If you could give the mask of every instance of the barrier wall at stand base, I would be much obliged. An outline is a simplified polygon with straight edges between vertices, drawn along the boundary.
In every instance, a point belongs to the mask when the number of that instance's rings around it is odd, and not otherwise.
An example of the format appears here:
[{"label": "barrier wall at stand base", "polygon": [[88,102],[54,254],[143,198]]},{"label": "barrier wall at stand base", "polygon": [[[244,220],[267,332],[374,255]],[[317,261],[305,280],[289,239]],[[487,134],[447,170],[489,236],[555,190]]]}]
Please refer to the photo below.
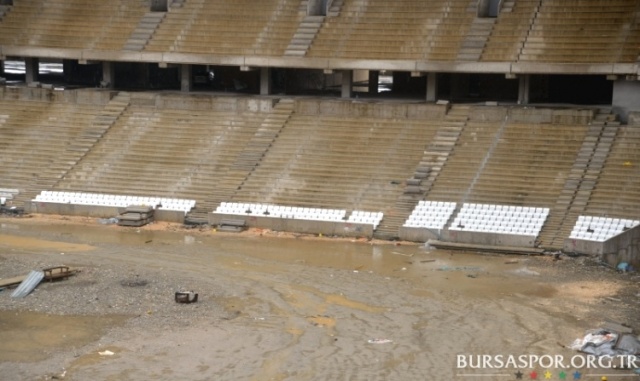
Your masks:
[{"label": "barrier wall at stand base", "polygon": [[604,241],[599,241],[571,238],[567,238],[564,243],[564,251],[583,254],[596,255],[600,257],[605,263],[615,268],[619,263],[624,262],[631,264],[635,269],[640,269],[640,224],[636,226],[612,237]]},{"label": "barrier wall at stand base", "polygon": [[[25,204],[25,212],[32,213],[51,214],[75,216],[103,218],[107,218],[116,217],[124,211],[125,207],[85,205],[80,205],[64,203],[53,203],[33,201]],[[180,223],[184,222],[185,215],[184,211],[155,210],[155,221],[162,221]]]},{"label": "barrier wall at stand base", "polygon": [[457,231],[450,230],[443,232],[441,240],[448,242],[474,244],[486,246],[504,246],[527,247],[535,247],[536,240],[536,236],[532,235],[513,234],[509,234],[485,232]]},{"label": "barrier wall at stand base", "polygon": [[352,223],[343,221],[332,221],[310,220],[287,218],[250,216],[242,217],[236,214],[209,213],[209,224],[213,226],[219,225],[223,220],[244,218],[247,227],[270,229],[270,230],[308,234],[322,234],[328,236],[351,237],[358,238],[362,237],[371,238],[373,235],[373,224]]},{"label": "barrier wall at stand base", "polygon": [[403,226],[399,228],[398,235],[399,239],[401,240],[413,242],[426,242],[429,240],[441,240],[441,236],[442,230],[431,229],[418,227],[411,227]]}]

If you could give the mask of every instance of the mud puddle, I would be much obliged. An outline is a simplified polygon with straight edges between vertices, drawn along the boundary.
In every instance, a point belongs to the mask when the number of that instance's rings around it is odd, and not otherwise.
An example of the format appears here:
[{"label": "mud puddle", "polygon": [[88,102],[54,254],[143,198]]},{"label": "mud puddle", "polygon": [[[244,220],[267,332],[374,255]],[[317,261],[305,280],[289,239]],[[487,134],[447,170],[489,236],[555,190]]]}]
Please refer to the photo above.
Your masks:
[{"label": "mud puddle", "polygon": [[97,340],[105,334],[109,328],[123,325],[129,317],[125,316],[62,316],[20,311],[0,311],[0,362],[8,361],[19,362],[34,362],[46,359],[57,351],[63,351],[82,347]]}]

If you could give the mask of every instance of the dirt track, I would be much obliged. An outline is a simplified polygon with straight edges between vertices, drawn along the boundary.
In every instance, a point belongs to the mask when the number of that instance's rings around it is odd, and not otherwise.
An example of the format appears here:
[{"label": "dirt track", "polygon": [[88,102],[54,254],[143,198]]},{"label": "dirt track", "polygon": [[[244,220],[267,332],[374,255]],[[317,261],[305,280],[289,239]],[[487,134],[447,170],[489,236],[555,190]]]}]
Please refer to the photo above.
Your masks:
[{"label": "dirt track", "polygon": [[[558,344],[568,344],[607,318],[627,323],[639,330],[640,292],[637,275],[619,274],[583,258],[558,260],[516,256],[498,256],[430,251],[416,245],[296,237],[269,232],[255,232],[237,235],[183,229],[161,223],[140,230],[98,225],[95,220],[39,217],[28,219],[0,219],[0,277],[5,278],[47,266],[65,264],[79,268],[82,272],[67,280],[39,286],[34,293],[21,300],[12,300],[8,289],[0,293],[0,374],[7,380],[41,380],[55,376],[70,380],[433,380],[465,379],[460,374],[482,371],[456,369],[456,354],[559,354],[569,357],[576,354]],[[184,305],[173,302],[173,292],[184,289],[200,293],[199,303]],[[369,339],[389,339],[385,344],[369,343]],[[114,353],[111,357],[97,354],[106,350]],[[504,379],[513,379],[512,372],[506,371]]]}]

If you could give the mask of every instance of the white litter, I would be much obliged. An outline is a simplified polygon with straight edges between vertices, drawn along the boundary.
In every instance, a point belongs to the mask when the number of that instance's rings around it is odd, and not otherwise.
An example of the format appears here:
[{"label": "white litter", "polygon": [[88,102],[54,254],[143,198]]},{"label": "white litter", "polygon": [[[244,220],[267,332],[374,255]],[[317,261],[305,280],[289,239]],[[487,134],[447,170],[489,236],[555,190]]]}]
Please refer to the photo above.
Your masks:
[{"label": "white litter", "polygon": [[392,343],[393,341],[389,339],[370,339],[369,338],[368,343],[373,344],[383,344]]},{"label": "white litter", "polygon": [[113,356],[115,353],[111,351],[107,350],[101,352],[97,352],[100,354],[98,355],[105,356]]}]

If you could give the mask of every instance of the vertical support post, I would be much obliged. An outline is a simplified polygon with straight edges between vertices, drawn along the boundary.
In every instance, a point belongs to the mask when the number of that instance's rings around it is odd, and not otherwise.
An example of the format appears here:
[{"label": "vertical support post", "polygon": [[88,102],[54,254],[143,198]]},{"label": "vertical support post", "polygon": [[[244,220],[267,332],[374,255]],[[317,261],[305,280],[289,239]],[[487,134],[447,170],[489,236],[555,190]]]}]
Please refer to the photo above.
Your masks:
[{"label": "vertical support post", "polygon": [[429,72],[427,75],[427,84],[426,101],[429,102],[436,102],[437,94],[437,74],[433,72]]},{"label": "vertical support post", "polygon": [[342,76],[341,97],[344,98],[352,98],[353,72],[352,70],[343,70],[342,72]]},{"label": "vertical support post", "polygon": [[267,67],[262,67],[260,70],[260,95],[270,95],[272,91],[271,80],[271,69]]},{"label": "vertical support post", "polygon": [[369,74],[368,81],[368,92],[370,95],[373,94],[377,94],[378,92],[379,80],[379,76],[380,72],[375,70],[370,70],[368,74]]},{"label": "vertical support post", "polygon": [[25,81],[27,84],[37,82],[38,78],[39,66],[39,62],[38,58],[32,57],[26,57],[25,60]]},{"label": "vertical support post", "polygon": [[4,59],[0,59],[0,77],[4,76],[5,72],[5,61]]},{"label": "vertical support post", "polygon": [[193,83],[192,78],[192,65],[188,64],[183,64],[180,66],[181,78],[181,91],[186,92],[188,92],[192,90]]},{"label": "vertical support post", "polygon": [[113,62],[107,61],[102,61],[102,79],[99,87],[108,88],[114,88],[115,78],[115,66]]},{"label": "vertical support post", "polygon": [[529,104],[530,86],[530,74],[526,74],[519,77],[518,101],[518,104]]}]

